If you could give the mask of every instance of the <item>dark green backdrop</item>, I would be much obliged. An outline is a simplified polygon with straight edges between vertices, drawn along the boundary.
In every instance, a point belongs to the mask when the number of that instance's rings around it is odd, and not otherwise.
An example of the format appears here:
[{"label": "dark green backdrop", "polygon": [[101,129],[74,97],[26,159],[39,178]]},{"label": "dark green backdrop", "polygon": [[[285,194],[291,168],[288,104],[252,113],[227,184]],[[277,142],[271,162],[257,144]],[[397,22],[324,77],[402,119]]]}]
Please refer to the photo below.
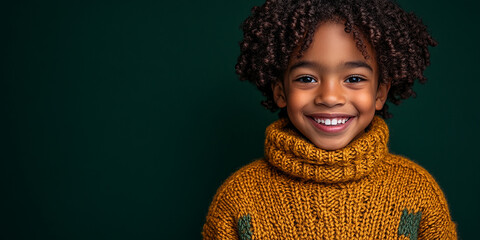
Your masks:
[{"label": "dark green backdrop", "polygon": [[[198,239],[210,201],[222,181],[241,166],[262,155],[264,128],[277,117],[258,105],[261,97],[250,84],[238,81],[234,71],[241,33],[238,27],[251,8],[262,1],[205,1],[168,1],[18,1],[0,4],[1,47],[0,96],[1,152],[0,239]],[[391,128],[391,150],[410,157],[429,170],[444,190],[461,239],[474,239],[479,226],[479,172],[478,142],[480,117],[478,103],[480,80],[478,76],[479,62],[477,5],[470,1],[426,1],[400,0],[403,7],[420,15],[440,44],[432,52],[432,66],[426,71],[430,82],[416,87],[419,96],[392,110],[395,117],[388,121]]]}]

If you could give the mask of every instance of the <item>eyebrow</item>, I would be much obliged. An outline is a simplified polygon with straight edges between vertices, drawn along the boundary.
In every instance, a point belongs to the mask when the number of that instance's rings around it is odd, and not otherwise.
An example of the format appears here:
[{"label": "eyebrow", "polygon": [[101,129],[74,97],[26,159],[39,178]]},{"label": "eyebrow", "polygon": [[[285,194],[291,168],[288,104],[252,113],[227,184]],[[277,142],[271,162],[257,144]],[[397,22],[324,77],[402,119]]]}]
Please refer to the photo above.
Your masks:
[{"label": "eyebrow", "polygon": [[344,63],[345,68],[366,68],[372,72],[373,72],[373,68],[367,63],[363,61],[353,61]]},{"label": "eyebrow", "polygon": [[297,68],[320,68],[322,67],[313,62],[309,61],[301,61],[297,62],[290,67],[290,71],[291,71]]},{"label": "eyebrow", "polygon": [[[300,61],[294,64],[290,67],[290,71],[291,71],[297,68],[307,68],[322,69],[323,67],[314,62],[308,61]],[[351,69],[352,68],[365,68],[373,72],[373,68],[367,63],[363,61],[348,61],[350,62],[345,62],[342,67]]]}]

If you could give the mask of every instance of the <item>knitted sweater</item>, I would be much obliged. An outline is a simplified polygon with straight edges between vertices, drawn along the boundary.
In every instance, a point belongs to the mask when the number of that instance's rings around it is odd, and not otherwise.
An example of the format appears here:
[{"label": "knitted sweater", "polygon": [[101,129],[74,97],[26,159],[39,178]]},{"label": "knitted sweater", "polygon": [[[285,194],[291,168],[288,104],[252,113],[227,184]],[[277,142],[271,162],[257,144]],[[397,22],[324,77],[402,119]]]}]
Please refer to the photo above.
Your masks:
[{"label": "knitted sweater", "polygon": [[255,161],[239,170],[227,179],[218,190],[211,204],[202,233],[205,239],[387,239],[456,239],[456,225],[452,222],[444,194],[434,179],[425,169],[406,158],[388,153],[388,129],[386,124],[380,117],[375,117],[366,132],[342,149],[331,151],[321,150],[308,141],[293,128],[287,119],[280,119],[269,126],[266,131],[265,150],[265,158]]}]

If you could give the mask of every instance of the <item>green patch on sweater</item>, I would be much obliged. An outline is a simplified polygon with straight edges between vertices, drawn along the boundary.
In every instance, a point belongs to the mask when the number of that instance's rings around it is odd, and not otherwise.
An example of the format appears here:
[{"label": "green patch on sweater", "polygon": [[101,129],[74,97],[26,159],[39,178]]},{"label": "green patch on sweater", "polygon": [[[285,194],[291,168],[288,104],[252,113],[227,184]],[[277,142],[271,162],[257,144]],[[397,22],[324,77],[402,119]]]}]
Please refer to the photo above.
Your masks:
[{"label": "green patch on sweater", "polygon": [[248,214],[239,218],[238,223],[238,232],[240,240],[250,240],[252,239],[251,222],[251,216]]},{"label": "green patch on sweater", "polygon": [[418,229],[420,224],[422,212],[413,213],[409,213],[407,209],[404,209],[401,218],[398,230],[398,234],[406,236],[410,238],[410,240],[417,240],[418,233]]}]

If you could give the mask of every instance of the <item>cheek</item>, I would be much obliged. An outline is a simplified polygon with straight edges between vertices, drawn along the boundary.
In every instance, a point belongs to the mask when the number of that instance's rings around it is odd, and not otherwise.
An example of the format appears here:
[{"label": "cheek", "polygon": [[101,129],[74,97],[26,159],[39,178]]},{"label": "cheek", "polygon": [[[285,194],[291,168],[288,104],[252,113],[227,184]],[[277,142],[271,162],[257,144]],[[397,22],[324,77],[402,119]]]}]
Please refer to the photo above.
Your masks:
[{"label": "cheek", "polygon": [[310,99],[309,95],[304,92],[296,91],[291,91],[289,95],[287,97],[287,108],[291,108],[289,109],[295,111],[300,111],[303,107],[307,105],[311,98]]},{"label": "cheek", "polygon": [[375,112],[375,95],[373,92],[367,91],[365,92],[359,92],[355,94],[353,94],[351,100],[359,112],[365,112],[363,113],[371,112]]}]

